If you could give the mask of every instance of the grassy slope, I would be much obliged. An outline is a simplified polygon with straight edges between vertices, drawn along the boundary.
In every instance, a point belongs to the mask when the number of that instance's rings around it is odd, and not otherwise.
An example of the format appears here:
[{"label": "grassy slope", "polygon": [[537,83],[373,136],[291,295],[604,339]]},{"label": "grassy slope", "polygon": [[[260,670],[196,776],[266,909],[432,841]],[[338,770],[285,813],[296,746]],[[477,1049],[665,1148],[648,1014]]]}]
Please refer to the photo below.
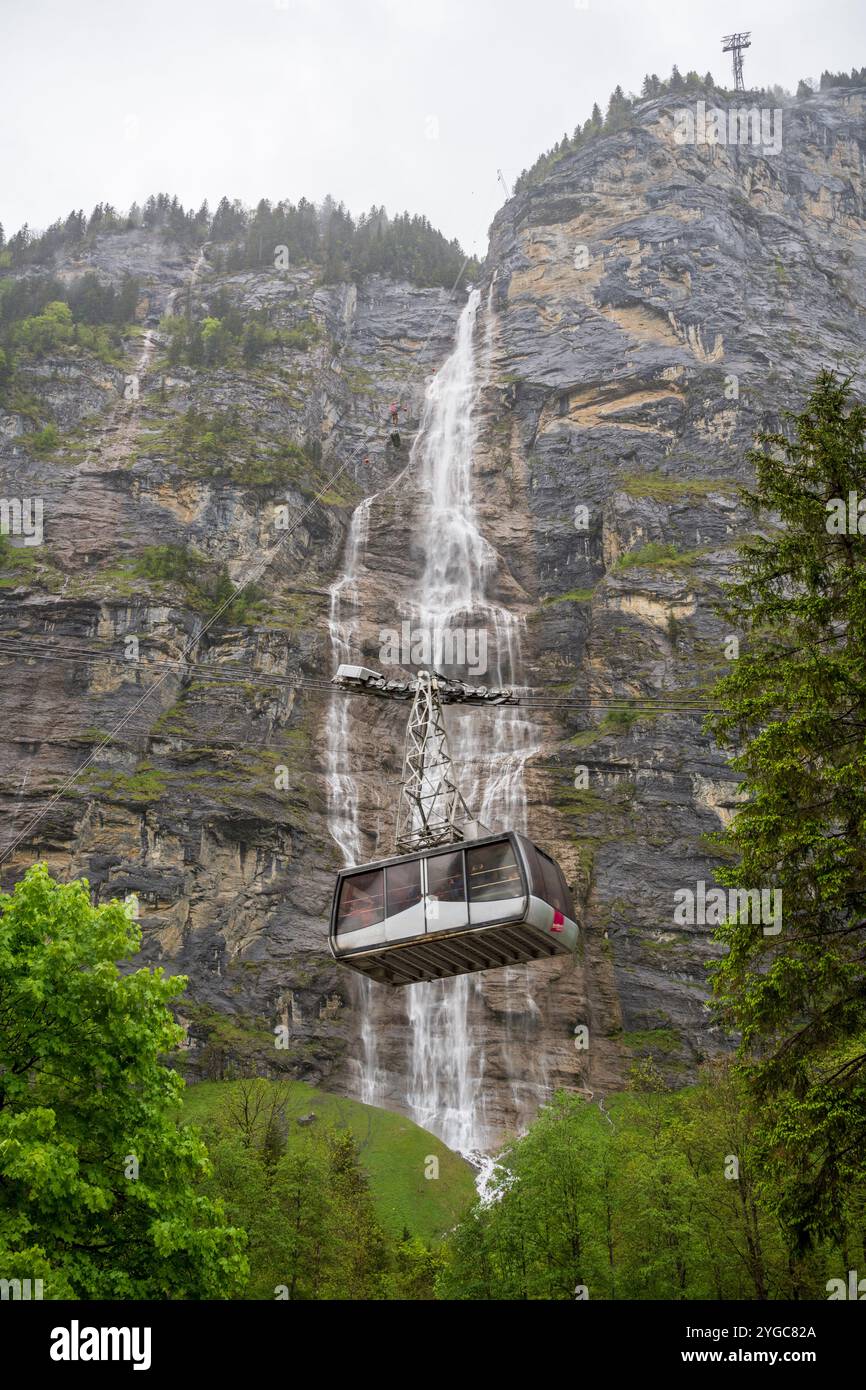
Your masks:
[{"label": "grassy slope", "polygon": [[[303,1082],[281,1083],[289,1087],[290,1142],[297,1117],[316,1112],[316,1125],[351,1129],[359,1145],[361,1160],[368,1173],[379,1219],[385,1228],[399,1236],[405,1228],[427,1240],[435,1240],[454,1225],[475,1195],[474,1176],[469,1165],[432,1135],[403,1116],[319,1090]],[[201,1082],[187,1087],[183,1120],[205,1126],[235,1082]],[[425,1179],[425,1164],[428,1154],[439,1158],[439,1178]]]}]

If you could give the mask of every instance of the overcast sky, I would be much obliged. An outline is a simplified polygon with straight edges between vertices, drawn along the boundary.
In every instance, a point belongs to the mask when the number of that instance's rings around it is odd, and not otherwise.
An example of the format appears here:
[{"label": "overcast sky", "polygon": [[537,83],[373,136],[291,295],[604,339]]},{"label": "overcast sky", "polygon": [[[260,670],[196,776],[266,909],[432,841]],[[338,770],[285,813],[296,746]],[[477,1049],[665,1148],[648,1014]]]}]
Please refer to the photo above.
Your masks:
[{"label": "overcast sky", "polygon": [[39,229],[75,208],[106,200],[123,209],[155,190],[176,193],[185,205],[217,201],[223,193],[253,204],[262,197],[319,200],[329,191],[357,214],[374,203],[423,214],[474,253],[484,254],[488,224],[504,197],[496,175],[501,167],[509,184],[538,154],[587,117],[595,99],[603,106],[614,85],[637,91],[646,70],[666,77],[673,63],[728,79],[729,55],[721,55],[720,36],[738,27],[751,29],[753,46],[745,55],[746,83],[795,86],[798,78],[866,64],[866,7],[861,0],[736,0],[724,4],[681,0],[0,0],[0,218],[8,236],[25,221]]}]

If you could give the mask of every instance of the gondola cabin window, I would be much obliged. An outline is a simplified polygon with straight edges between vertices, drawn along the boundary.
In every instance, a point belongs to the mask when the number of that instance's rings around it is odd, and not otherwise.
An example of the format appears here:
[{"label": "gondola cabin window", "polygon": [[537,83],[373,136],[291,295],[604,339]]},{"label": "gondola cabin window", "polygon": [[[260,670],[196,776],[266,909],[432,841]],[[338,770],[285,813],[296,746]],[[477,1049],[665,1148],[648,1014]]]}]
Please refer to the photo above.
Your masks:
[{"label": "gondola cabin window", "polygon": [[462,849],[451,852],[433,855],[426,859],[427,887],[427,931],[438,931],[465,927],[469,920],[466,896],[466,884]]},{"label": "gondola cabin window", "polygon": [[470,912],[470,927],[519,917],[525,907],[526,897],[523,876],[518,866],[511,843],[507,839],[496,843],[484,843],[467,848],[466,857]]},{"label": "gondola cabin window", "polygon": [[574,909],[571,896],[558,865],[547,855],[541,850],[536,847],[537,858],[542,872],[546,901],[557,910],[570,919],[574,919]]},{"label": "gondola cabin window", "polygon": [[430,896],[442,903],[464,903],[466,894],[462,851],[432,856],[427,860],[428,892]]},{"label": "gondola cabin window", "polygon": [[415,860],[409,862],[391,865],[386,868],[387,914],[390,918],[421,902],[421,875],[420,862]]},{"label": "gondola cabin window", "polygon": [[337,935],[341,936],[375,926],[384,920],[384,877],[382,869],[349,876],[343,882],[337,920]]},{"label": "gondola cabin window", "polygon": [[421,862],[417,859],[385,866],[386,905],[386,939],[391,942],[423,934],[426,928],[426,921],[422,890],[422,873]]},{"label": "gondola cabin window", "polygon": [[524,891],[521,877],[510,842],[505,841],[498,844],[478,846],[468,849],[466,853],[470,902],[483,902],[504,900],[522,896]]}]

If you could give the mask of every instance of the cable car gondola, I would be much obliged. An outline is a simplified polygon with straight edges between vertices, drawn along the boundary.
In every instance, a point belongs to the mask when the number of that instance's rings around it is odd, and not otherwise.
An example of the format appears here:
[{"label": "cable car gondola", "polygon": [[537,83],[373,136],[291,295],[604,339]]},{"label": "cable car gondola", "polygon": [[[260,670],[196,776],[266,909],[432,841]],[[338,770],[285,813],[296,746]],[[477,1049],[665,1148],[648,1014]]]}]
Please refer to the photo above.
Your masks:
[{"label": "cable car gondola", "polygon": [[331,911],[329,945],[335,959],[378,982],[398,986],[568,954],[575,949],[578,933],[571,893],[556,862],[521,833],[505,832],[436,846],[339,871]]},{"label": "cable car gondola", "polygon": [[445,703],[472,705],[517,703],[513,690],[472,686],[422,670],[411,682],[391,682],[364,666],[340,665],[333,682],[345,690],[360,690],[380,698],[414,697],[405,735],[403,774],[397,811],[394,856],[365,865],[342,868],[338,873],[330,918],[329,943],[334,959],[379,982],[396,986],[432,980],[572,953],[579,934],[571,894],[557,863],[525,836],[513,831],[493,832],[472,815],[456,784],[443,716]]}]

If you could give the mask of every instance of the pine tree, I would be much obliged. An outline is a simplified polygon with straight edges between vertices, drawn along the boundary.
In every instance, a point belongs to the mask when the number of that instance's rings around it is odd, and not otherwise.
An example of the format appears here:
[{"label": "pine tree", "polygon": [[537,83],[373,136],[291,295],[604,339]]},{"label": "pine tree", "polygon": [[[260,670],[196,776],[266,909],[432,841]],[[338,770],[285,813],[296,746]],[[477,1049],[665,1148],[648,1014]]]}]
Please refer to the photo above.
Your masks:
[{"label": "pine tree", "polygon": [[866,1135],[866,500],[866,407],[853,402],[849,382],[822,371],[802,414],[788,417],[792,432],[760,434],[749,456],[757,474],[755,492],[745,494],[764,532],[742,546],[737,580],[728,593],[728,617],[751,638],[749,647],[716,690],[724,709],[709,722],[719,743],[732,751],[748,798],[722,840],[741,857],[736,866],[717,871],[718,880],[741,891],[781,890],[781,929],[733,919],[718,931],[729,952],[715,974],[720,1016],[741,1034],[743,1066],[761,1108],[761,1159],[768,1198],[801,1247],[823,1235],[839,1236],[850,1191],[861,1177]]},{"label": "pine tree", "polygon": [[230,241],[242,235],[246,226],[246,215],[242,206],[237,199],[231,202],[224,195],[219,203],[211,224],[210,234],[213,239],[219,241]]},{"label": "pine tree", "polygon": [[625,126],[631,109],[631,105],[621,86],[617,85],[610,97],[604,124],[604,130],[608,133],[614,133]]}]

